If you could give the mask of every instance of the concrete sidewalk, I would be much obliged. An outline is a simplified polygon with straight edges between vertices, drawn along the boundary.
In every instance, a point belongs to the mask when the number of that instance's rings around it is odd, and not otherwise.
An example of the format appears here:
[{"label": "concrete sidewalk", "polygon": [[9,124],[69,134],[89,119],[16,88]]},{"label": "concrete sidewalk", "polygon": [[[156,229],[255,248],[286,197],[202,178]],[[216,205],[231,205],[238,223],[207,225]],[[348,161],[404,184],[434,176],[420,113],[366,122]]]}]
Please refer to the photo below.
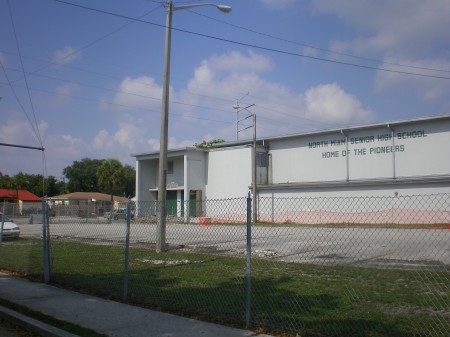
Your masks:
[{"label": "concrete sidewalk", "polygon": [[[45,284],[32,282],[28,280],[0,273],[0,298],[13,302],[17,304],[53,317],[57,319],[69,322],[114,337],[231,337],[271,337],[267,335],[257,334],[253,332],[219,325],[150,310],[58,288]],[[55,330],[48,336],[70,336],[63,332],[59,334]],[[30,319],[29,325],[40,324]],[[8,310],[2,308],[3,312]]]}]

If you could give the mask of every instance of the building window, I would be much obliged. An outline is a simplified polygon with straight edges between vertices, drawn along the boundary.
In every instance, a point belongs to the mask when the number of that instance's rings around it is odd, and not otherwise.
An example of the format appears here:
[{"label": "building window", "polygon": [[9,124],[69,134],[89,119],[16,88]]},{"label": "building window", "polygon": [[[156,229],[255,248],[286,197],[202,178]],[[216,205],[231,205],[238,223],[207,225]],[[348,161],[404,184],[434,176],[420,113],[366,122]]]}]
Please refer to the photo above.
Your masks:
[{"label": "building window", "polygon": [[256,166],[259,167],[268,167],[268,157],[269,157],[267,153],[263,153],[259,152],[256,155]]},{"label": "building window", "polygon": [[174,172],[174,162],[172,161],[168,161],[167,166],[167,173],[169,174],[173,174]]}]

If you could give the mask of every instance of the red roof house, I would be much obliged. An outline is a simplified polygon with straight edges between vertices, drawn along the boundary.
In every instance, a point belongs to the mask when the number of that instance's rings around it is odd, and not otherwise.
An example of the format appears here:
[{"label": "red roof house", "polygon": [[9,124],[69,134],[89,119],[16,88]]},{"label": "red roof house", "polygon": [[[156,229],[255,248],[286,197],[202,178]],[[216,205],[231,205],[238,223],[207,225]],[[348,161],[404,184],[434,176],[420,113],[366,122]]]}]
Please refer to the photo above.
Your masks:
[{"label": "red roof house", "polygon": [[10,208],[6,210],[7,214],[15,215],[16,214],[23,214],[23,211],[28,209],[31,207],[36,208],[40,208],[41,198],[30,192],[26,190],[8,189],[0,189],[0,201],[7,201],[7,207]]},{"label": "red roof house", "polygon": [[26,202],[40,202],[41,198],[30,192],[26,190],[8,189],[0,189],[0,199],[7,200],[16,200]]}]

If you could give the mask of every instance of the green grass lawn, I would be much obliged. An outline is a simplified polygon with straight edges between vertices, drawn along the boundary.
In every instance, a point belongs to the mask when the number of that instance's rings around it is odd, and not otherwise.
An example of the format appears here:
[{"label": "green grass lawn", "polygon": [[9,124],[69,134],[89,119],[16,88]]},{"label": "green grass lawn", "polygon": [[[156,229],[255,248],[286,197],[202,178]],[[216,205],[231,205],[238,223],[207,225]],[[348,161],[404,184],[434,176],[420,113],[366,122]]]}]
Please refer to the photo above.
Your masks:
[{"label": "green grass lawn", "polygon": [[[309,336],[447,336],[450,329],[449,271],[402,270],[304,264],[254,259],[252,263],[252,328],[279,334]],[[127,302],[159,310],[241,327],[245,324],[245,259],[235,257],[174,251],[159,254],[144,248],[131,248],[129,259],[129,286]],[[124,247],[58,241],[54,240],[51,245],[52,257],[52,282],[61,286],[96,295],[123,301],[124,273]],[[0,254],[0,268],[14,271],[32,278],[42,278],[42,241],[33,239],[22,239],[3,243]]]}]

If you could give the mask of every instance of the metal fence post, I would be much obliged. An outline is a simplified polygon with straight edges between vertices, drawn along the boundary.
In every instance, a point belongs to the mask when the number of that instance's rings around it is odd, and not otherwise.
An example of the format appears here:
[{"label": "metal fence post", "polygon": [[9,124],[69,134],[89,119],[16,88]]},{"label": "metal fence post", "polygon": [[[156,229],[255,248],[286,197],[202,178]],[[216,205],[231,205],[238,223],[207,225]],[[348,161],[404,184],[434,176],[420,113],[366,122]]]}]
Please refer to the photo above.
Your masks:
[{"label": "metal fence post", "polygon": [[252,207],[252,199],[249,191],[247,199],[247,230],[246,237],[247,241],[246,248],[246,328],[250,327],[251,315],[251,241]]},{"label": "metal fence post", "polygon": [[126,233],[125,246],[124,267],[124,280],[123,297],[124,301],[126,301],[128,296],[128,283],[129,261],[129,247],[130,233],[131,211],[131,200],[129,199],[127,203],[126,210]]},{"label": "metal fence post", "polygon": [[2,244],[3,238],[4,219],[5,214],[6,210],[6,200],[4,200],[3,203],[3,207],[1,223],[0,234],[0,245]]},{"label": "metal fence post", "polygon": [[42,199],[42,217],[43,235],[42,233],[43,239],[43,253],[44,275],[44,282],[48,284],[50,281],[51,273],[50,260],[49,237],[49,219],[48,214],[49,216],[46,197],[45,195]]}]

